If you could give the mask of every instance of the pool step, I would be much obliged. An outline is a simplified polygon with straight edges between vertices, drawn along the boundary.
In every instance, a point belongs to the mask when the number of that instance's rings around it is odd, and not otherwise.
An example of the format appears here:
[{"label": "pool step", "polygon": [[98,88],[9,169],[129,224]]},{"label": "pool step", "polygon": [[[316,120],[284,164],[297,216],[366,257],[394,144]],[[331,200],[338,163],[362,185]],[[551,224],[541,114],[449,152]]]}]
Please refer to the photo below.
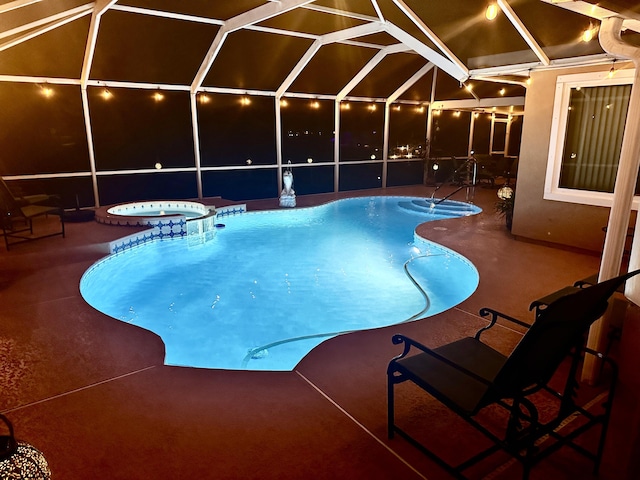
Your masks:
[{"label": "pool step", "polygon": [[437,203],[439,199],[417,199],[419,200],[403,201],[399,202],[399,206],[406,210],[434,215],[438,216],[447,217],[467,216],[475,212],[477,207],[467,204],[461,202],[446,200]]}]

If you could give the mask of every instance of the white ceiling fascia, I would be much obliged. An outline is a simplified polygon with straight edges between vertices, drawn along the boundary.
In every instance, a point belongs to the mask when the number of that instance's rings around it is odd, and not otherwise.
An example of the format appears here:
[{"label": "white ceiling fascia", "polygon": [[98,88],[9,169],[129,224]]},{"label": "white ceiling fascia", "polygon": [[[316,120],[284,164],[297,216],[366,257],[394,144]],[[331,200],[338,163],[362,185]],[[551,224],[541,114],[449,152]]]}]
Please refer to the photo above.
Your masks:
[{"label": "white ceiling fascia", "polygon": [[387,55],[400,52],[407,51],[408,47],[403,44],[398,44],[386,47],[373,56],[365,66],[353,77],[337,95],[336,101],[341,101],[384,59]]},{"label": "white ceiling fascia", "polygon": [[202,84],[206,75],[211,67],[229,33],[268,19],[312,2],[314,0],[284,0],[277,2],[270,2],[238,15],[224,22],[212,43],[191,85],[191,92],[196,93],[198,89]]},{"label": "white ceiling fascia", "polygon": [[544,65],[550,65],[550,60],[546,54],[521,20],[516,14],[512,8],[507,2],[506,0],[497,0],[497,4],[521,36]]},{"label": "white ceiling fascia", "polygon": [[469,74],[467,69],[462,67],[458,64],[451,61],[418,40],[403,30],[392,23],[386,22],[385,27],[387,32],[399,41],[410,47],[413,50],[462,83],[468,78]]},{"label": "white ceiling fascia", "polygon": [[393,103],[413,85],[425,75],[434,68],[434,63],[428,62],[402,85],[391,94],[387,100],[387,105]]},{"label": "white ceiling fascia", "polygon": [[436,101],[432,105],[433,110],[448,110],[463,109],[486,108],[500,107],[523,106],[525,102],[525,97],[521,96],[516,97],[487,98],[478,100],[470,100],[472,99],[462,100]]},{"label": "white ceiling fascia", "polygon": [[457,57],[439,37],[426,25],[418,15],[401,0],[393,0],[397,7],[441,50],[449,60],[457,66],[459,70],[468,73],[468,69],[464,63],[457,58]]},{"label": "white ceiling fascia", "polygon": [[576,0],[540,0],[544,2],[601,21],[606,18],[615,16],[624,17],[623,29],[628,29],[636,32],[640,32],[640,15],[630,11],[620,12],[616,12],[584,1]]}]

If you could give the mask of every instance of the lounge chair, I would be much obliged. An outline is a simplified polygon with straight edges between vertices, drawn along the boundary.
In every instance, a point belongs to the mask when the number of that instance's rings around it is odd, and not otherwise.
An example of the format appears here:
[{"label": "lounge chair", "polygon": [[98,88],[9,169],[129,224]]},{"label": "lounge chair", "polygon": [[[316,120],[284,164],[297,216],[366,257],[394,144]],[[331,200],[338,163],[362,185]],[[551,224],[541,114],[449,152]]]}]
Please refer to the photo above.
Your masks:
[{"label": "lounge chair", "polygon": [[[523,464],[523,479],[528,478],[531,468],[539,461],[566,444],[594,461],[596,474],[600,464],[615,386],[617,370],[614,362],[601,354],[585,347],[585,338],[590,325],[605,313],[610,297],[625,280],[637,274],[638,270],[557,298],[538,313],[532,325],[487,308],[480,310],[480,315],[490,319],[489,325],[479,330],[474,337],[464,338],[443,346],[431,349],[403,335],[394,335],[393,344],[404,345],[404,351],[390,361],[387,371],[388,381],[388,434],[391,439],[397,433],[423,452],[457,478],[466,478],[462,472],[500,450],[505,451]],[[395,424],[394,386],[407,381],[414,383],[461,417],[492,441],[492,445],[454,467]],[[585,355],[594,355],[610,367],[606,385],[601,386],[606,398],[601,412],[596,413],[576,401],[578,397],[580,365]],[[481,341],[481,334],[495,326],[499,319],[526,329],[526,333],[507,357]],[[596,425],[602,426],[597,446],[594,452],[576,444],[573,440]],[[491,405],[497,405],[503,419],[500,431],[486,424],[487,415],[477,415]],[[564,423],[574,414],[585,418],[578,428],[569,428]],[[548,386],[552,379],[555,386],[560,379],[564,383],[559,392]],[[550,416],[548,409],[551,400],[556,407]],[[544,396],[544,412],[539,408]]]},{"label": "lounge chair", "polygon": [[[7,250],[9,250],[11,245],[58,235],[65,236],[64,213],[59,197],[45,194],[15,197],[3,180],[0,183],[0,220]],[[60,216],[60,229],[50,233],[34,236],[33,225],[33,219],[40,216],[45,216],[51,214]]]}]

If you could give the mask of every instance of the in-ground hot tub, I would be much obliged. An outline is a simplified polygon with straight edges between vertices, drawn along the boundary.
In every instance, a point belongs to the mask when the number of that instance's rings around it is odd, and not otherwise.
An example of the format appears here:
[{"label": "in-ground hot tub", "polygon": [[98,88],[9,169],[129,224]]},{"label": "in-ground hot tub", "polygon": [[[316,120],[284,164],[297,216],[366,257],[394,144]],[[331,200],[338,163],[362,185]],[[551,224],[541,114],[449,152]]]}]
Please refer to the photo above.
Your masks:
[{"label": "in-ground hot tub", "polygon": [[209,215],[209,214],[216,209],[197,202],[168,200],[161,200],[157,201],[132,202],[101,209],[96,214],[96,220],[100,223],[116,225],[142,226],[151,225],[157,225],[159,219],[175,216],[183,217],[186,219],[195,219]]}]

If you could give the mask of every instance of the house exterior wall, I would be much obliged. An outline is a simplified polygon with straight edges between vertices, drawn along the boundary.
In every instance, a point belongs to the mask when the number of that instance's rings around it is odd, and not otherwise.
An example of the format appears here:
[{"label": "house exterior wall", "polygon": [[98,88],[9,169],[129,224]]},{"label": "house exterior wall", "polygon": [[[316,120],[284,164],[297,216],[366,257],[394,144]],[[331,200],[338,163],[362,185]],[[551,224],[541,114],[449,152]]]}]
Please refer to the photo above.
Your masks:
[{"label": "house exterior wall", "polygon": [[531,76],[532,82],[527,91],[517,179],[516,197],[513,220],[512,233],[518,237],[535,241],[548,242],[601,253],[604,242],[604,233],[602,229],[608,224],[609,208],[547,200],[543,199],[551,132],[556,80],[561,75],[602,71],[605,76],[609,68],[601,66],[576,69],[561,69],[537,72],[533,72]]}]

